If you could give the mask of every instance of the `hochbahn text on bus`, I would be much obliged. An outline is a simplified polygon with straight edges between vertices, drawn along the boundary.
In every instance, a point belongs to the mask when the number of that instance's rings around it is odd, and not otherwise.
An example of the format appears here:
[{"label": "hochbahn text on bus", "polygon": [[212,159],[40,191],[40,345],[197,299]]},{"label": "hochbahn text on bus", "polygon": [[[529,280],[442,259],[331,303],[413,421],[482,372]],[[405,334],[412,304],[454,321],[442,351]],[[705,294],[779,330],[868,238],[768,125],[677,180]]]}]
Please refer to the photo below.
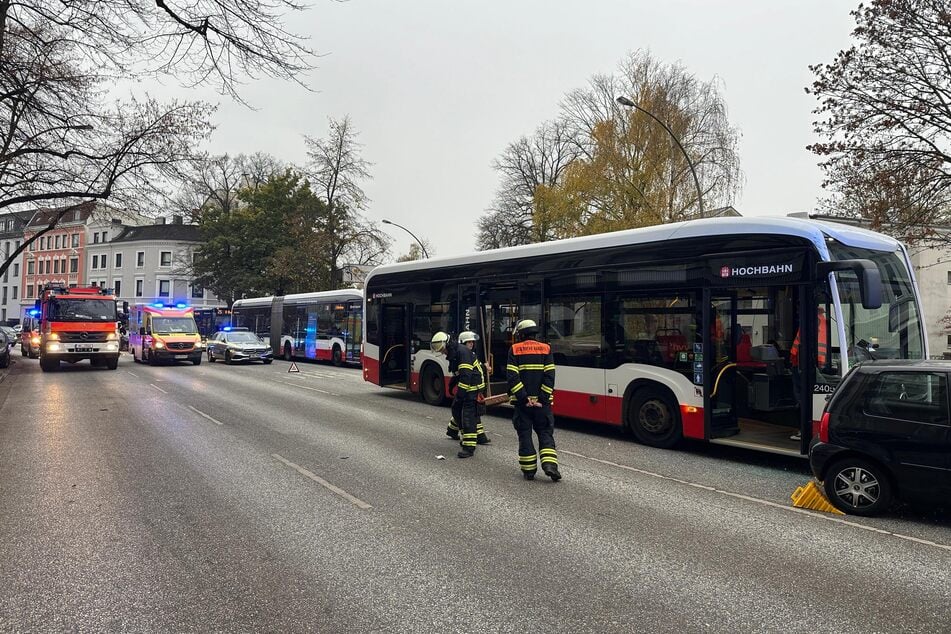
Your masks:
[{"label": "hochbahn text on bus", "polygon": [[377,385],[416,391],[430,404],[443,403],[449,380],[446,360],[428,349],[432,333],[472,330],[480,334],[479,357],[492,367],[488,396],[505,394],[505,356],[512,342],[512,328],[521,318],[535,319],[552,348],[557,369],[554,410],[557,415],[625,427],[642,443],[671,448],[684,437],[797,456],[805,454],[825,401],[852,364],[871,358],[926,358],[928,353],[917,286],[905,247],[890,237],[858,228],[802,219],[706,219],[476,253],[472,255],[385,265],[372,271],[365,283],[364,379]]},{"label": "hochbahn text on bus", "polygon": [[363,297],[360,290],[352,289],[338,290],[236,300],[232,307],[232,326],[245,327],[270,343],[274,354],[289,360],[300,358],[333,362],[336,366],[345,363],[359,364],[361,360]]}]

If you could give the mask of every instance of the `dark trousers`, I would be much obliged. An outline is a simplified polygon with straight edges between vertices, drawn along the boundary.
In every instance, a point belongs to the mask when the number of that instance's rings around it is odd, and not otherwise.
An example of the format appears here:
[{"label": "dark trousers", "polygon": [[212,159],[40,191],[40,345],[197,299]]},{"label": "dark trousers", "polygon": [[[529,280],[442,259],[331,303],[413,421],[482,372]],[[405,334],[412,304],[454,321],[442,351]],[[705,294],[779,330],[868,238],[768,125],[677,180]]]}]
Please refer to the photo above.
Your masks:
[{"label": "dark trousers", "polygon": [[[537,463],[540,455],[542,464],[551,463],[557,466],[557,454],[553,435],[554,429],[554,419],[550,406],[536,407],[524,407],[516,404],[513,416],[513,423],[519,440],[518,457],[520,469],[525,472],[534,474],[537,470]],[[537,454],[534,445],[533,431],[537,435],[539,450]]]},{"label": "dark trousers", "polygon": [[457,399],[461,403],[460,407],[461,411],[461,445],[465,451],[474,452],[477,442],[479,418],[477,408],[477,403],[475,399],[465,398],[467,399]]},{"label": "dark trousers", "polygon": [[[463,415],[463,399],[454,398],[451,404],[451,419],[446,431],[458,433],[462,427]],[[476,421],[476,431],[479,438],[485,438],[485,432],[482,420],[482,416],[485,412],[485,406],[477,404],[475,413]]]}]

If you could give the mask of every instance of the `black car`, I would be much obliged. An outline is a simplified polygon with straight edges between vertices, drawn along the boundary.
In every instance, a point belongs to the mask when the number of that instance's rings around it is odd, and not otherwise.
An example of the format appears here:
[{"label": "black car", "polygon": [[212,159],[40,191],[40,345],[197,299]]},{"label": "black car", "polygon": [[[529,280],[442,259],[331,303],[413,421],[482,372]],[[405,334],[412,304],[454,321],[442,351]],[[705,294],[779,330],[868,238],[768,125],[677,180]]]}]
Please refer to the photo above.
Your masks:
[{"label": "black car", "polygon": [[886,511],[896,499],[939,507],[951,501],[951,417],[949,413],[949,378],[951,363],[940,361],[893,361],[862,362],[848,374],[826,407],[821,420],[818,438],[812,444],[809,457],[813,473],[823,484],[827,497],[834,506],[846,513],[870,516]]}]

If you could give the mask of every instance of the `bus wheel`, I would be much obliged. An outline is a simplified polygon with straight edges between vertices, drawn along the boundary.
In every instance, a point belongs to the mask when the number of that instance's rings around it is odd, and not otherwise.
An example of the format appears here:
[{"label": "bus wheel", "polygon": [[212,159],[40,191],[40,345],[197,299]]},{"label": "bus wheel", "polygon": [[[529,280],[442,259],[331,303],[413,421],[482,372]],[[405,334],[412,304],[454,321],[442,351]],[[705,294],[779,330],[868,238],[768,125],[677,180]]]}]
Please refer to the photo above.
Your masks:
[{"label": "bus wheel", "polygon": [[668,394],[659,388],[646,387],[638,390],[630,400],[626,422],[628,427],[639,442],[651,446],[661,448],[670,448],[676,445],[682,438],[682,426],[678,409]]},{"label": "bus wheel", "polygon": [[284,346],[283,355],[284,360],[289,361],[293,361],[293,355],[291,346],[289,342],[286,342]]},{"label": "bus wheel", "polygon": [[445,398],[444,392],[445,384],[442,373],[434,364],[430,363],[424,367],[420,379],[420,393],[425,402],[431,405],[443,405]]},{"label": "bus wheel", "polygon": [[333,365],[339,367],[342,363],[342,354],[341,350],[339,346],[335,345],[332,351],[332,361]]}]

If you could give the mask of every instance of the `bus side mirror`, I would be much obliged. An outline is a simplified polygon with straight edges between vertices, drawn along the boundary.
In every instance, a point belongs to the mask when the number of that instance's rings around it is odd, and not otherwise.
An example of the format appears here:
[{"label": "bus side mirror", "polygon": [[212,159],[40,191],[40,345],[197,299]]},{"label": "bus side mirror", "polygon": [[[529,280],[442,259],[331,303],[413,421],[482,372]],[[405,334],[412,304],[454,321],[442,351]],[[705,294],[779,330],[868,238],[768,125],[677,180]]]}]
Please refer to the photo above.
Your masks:
[{"label": "bus side mirror", "polygon": [[840,271],[852,271],[858,279],[862,303],[863,307],[871,310],[880,308],[882,304],[882,288],[881,273],[873,261],[865,259],[854,259],[828,262],[826,261],[817,263],[816,268],[817,277],[824,278],[831,272]]}]

